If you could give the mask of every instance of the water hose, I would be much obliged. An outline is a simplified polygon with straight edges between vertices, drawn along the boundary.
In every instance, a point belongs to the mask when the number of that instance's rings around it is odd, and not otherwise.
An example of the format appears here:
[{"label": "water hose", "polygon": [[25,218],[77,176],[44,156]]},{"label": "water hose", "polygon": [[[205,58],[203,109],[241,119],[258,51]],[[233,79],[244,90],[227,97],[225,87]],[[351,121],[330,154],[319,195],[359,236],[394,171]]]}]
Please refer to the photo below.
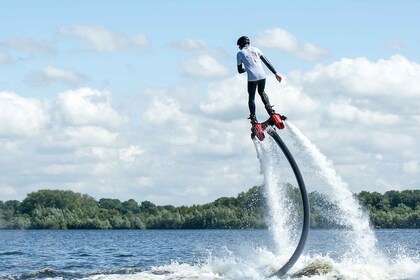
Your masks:
[{"label": "water hose", "polygon": [[293,170],[295,176],[299,187],[302,199],[303,209],[303,223],[301,236],[298,244],[294,252],[288,261],[276,272],[270,275],[269,277],[275,276],[280,278],[287,273],[296,262],[302,253],[307,239],[309,228],[309,216],[310,218],[309,202],[306,189],[305,184],[299,169],[292,155],[286,145],[281,138],[274,129],[269,129],[267,132],[275,141],[281,149],[288,161]]}]

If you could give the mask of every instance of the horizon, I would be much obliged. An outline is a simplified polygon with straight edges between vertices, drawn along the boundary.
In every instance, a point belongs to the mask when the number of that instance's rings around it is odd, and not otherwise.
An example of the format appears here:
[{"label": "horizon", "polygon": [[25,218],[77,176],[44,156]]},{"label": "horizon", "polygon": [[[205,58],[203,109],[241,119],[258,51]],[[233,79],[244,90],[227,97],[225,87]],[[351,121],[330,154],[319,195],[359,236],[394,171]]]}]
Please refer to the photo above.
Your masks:
[{"label": "horizon", "polygon": [[[265,187],[261,185],[262,186],[255,186],[251,187],[246,190],[241,192],[234,196],[222,196],[217,198],[212,201],[207,202],[200,204],[193,203],[189,205],[185,204],[181,205],[176,205],[168,204],[162,205],[156,204],[152,201],[146,200],[138,201],[133,198],[129,198],[125,200],[121,200],[117,198],[109,197],[102,197],[98,198],[91,195],[87,193],[83,193],[75,191],[68,189],[38,189],[32,192],[45,191],[69,191],[75,193],[75,194],[86,195],[92,198],[97,202],[101,199],[113,199],[111,200],[117,199],[122,203],[131,200],[133,200],[140,204],[142,202],[147,201],[152,203],[158,206],[162,206],[162,207],[166,206],[183,207],[190,207],[194,205],[201,205],[214,203],[217,200],[223,198],[237,198],[241,193],[245,193],[249,191],[255,187]],[[385,193],[394,191],[398,192],[402,192],[409,191],[409,192],[420,191],[417,189],[404,189],[400,190],[388,190],[384,192],[376,192],[382,195],[385,195]],[[357,193],[352,192],[353,195],[360,195],[361,192],[367,192],[372,193],[377,191],[368,191],[362,190]],[[20,200],[15,199],[3,200],[0,199],[0,202],[13,201],[17,201],[21,202],[25,199]],[[315,190],[311,191],[308,191],[308,195],[315,193],[319,193]],[[30,194],[31,193],[27,193],[25,198]],[[297,187],[293,187],[297,189]]]}]

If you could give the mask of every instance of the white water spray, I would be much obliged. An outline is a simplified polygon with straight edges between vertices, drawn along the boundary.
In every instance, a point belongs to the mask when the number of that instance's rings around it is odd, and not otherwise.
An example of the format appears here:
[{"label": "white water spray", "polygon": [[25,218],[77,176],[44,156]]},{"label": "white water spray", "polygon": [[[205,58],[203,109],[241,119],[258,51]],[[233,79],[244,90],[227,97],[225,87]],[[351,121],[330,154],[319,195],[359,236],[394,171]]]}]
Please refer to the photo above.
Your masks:
[{"label": "white water spray", "polygon": [[289,181],[285,180],[287,177],[287,172],[283,172],[279,173],[281,162],[287,161],[276,144],[275,146],[270,137],[267,141],[261,142],[255,139],[254,142],[261,165],[261,171],[264,176],[265,184],[265,189],[269,206],[270,218],[269,225],[277,248],[277,252],[282,254],[282,256],[286,257],[291,255],[294,249],[292,242],[295,237],[293,234],[295,212],[293,214],[292,203],[286,192],[286,186]]},{"label": "white water spray", "polygon": [[317,147],[313,144],[292,124],[288,122],[286,131],[290,133],[295,143],[300,144],[305,152],[312,158],[315,166],[319,169],[317,174],[331,189],[330,196],[338,206],[341,212],[334,218],[341,224],[352,231],[347,241],[351,243],[352,252],[351,253],[352,257],[359,257],[366,261],[376,259],[381,262],[385,258],[381,258],[376,246],[377,241],[370,226],[368,215],[362,209],[358,202],[353,196],[347,184],[343,181],[341,177],[335,170],[331,162],[321,153]]},{"label": "white water spray", "polygon": [[[351,192],[348,186],[334,169],[333,165],[295,126],[288,122],[287,129],[282,131],[282,137],[291,148],[295,148],[294,155],[297,163],[309,171],[306,182],[310,192],[313,183],[318,180],[329,188],[328,196],[337,209],[332,215],[331,219],[346,229],[338,234],[345,238],[333,241],[343,243],[338,246],[349,250],[338,260],[333,260],[328,256],[324,257],[307,255],[303,255],[296,264],[298,272],[307,267],[325,259],[333,270],[325,275],[314,276],[314,279],[378,279],[382,280],[389,279],[418,279],[419,272],[418,265],[419,260],[417,255],[413,258],[403,256],[395,260],[388,259],[379,251],[375,234],[369,223],[369,218]],[[267,199],[270,209],[270,229],[277,247],[275,263],[283,263],[290,255],[295,246],[293,245],[296,238],[292,233],[297,232],[297,222],[296,208],[291,207],[293,200],[289,197],[288,186],[294,180],[286,159],[271,137],[267,137],[265,141],[253,140],[261,166],[261,172],[264,176]],[[323,240],[328,244],[332,240]],[[299,279],[307,279],[306,276]]]}]

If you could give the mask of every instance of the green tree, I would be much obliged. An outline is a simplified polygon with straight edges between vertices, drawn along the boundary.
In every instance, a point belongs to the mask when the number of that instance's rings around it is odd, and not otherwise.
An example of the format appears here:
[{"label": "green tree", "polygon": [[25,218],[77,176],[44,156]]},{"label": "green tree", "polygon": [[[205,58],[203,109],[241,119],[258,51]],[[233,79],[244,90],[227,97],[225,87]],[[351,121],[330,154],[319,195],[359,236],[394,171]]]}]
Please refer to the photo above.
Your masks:
[{"label": "green tree", "polygon": [[119,199],[101,198],[99,201],[99,207],[105,209],[110,209],[120,211],[123,209],[123,206],[120,200]]},{"label": "green tree", "polygon": [[125,213],[139,213],[140,211],[138,203],[133,199],[130,199],[122,203],[122,212]]},{"label": "green tree", "polygon": [[10,200],[5,202],[4,201],[2,208],[4,210],[9,210],[11,213],[16,214],[20,212],[20,210],[21,202],[17,200]]},{"label": "green tree", "polygon": [[40,190],[35,192],[29,193],[20,206],[22,213],[30,214],[33,211],[38,208],[53,208],[74,210],[79,208],[90,207],[96,207],[96,201],[92,197],[71,191],[67,190]]},{"label": "green tree", "polygon": [[158,209],[156,205],[149,201],[142,201],[140,205],[140,212],[147,214],[156,215],[158,213]]},{"label": "green tree", "polygon": [[[98,201],[89,196],[70,191],[56,190],[42,190],[30,193],[22,202],[16,200],[0,201],[0,228],[17,229],[160,229],[224,229],[261,228],[267,228],[265,217],[268,209],[263,186],[254,186],[245,192],[241,192],[237,197],[222,197],[208,204],[176,207],[171,205],[157,206],[149,201],[144,201],[139,204],[132,199],[122,202],[117,199],[103,198]],[[376,192],[361,192],[356,196],[369,212],[371,222],[375,227],[386,228],[420,228],[420,190],[389,191],[384,194]],[[311,215],[310,219],[312,228],[335,228],[343,226],[335,218],[340,211],[337,204],[327,196],[313,191],[309,196]],[[287,184],[283,193],[288,199],[289,210],[298,218],[302,215],[301,199],[299,189]]]}]

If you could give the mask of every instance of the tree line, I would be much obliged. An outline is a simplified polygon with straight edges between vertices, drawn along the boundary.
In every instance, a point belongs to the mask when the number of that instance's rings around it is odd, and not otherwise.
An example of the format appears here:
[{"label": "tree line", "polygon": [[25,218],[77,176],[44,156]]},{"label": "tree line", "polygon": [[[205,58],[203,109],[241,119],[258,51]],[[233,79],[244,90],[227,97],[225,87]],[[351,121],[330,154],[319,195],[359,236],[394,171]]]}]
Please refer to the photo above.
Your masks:
[{"label": "tree line", "polygon": [[[255,186],[247,191],[241,193],[235,197],[222,197],[208,204],[176,207],[172,205],[158,206],[149,201],[139,203],[132,199],[122,202],[118,199],[104,198],[97,200],[88,195],[66,190],[39,190],[28,194],[23,201],[14,200],[0,201],[0,229],[260,229],[268,227],[267,218],[269,213],[263,186]],[[368,211],[372,225],[377,228],[420,228],[420,190],[406,190],[404,191],[388,191],[383,194],[363,191],[355,196],[363,207]],[[339,210],[337,206],[324,194],[312,191],[309,196],[311,211],[310,223],[312,228],[334,228],[341,227],[334,218]],[[288,185],[287,192],[293,214],[301,215],[301,200],[299,190]]]}]

